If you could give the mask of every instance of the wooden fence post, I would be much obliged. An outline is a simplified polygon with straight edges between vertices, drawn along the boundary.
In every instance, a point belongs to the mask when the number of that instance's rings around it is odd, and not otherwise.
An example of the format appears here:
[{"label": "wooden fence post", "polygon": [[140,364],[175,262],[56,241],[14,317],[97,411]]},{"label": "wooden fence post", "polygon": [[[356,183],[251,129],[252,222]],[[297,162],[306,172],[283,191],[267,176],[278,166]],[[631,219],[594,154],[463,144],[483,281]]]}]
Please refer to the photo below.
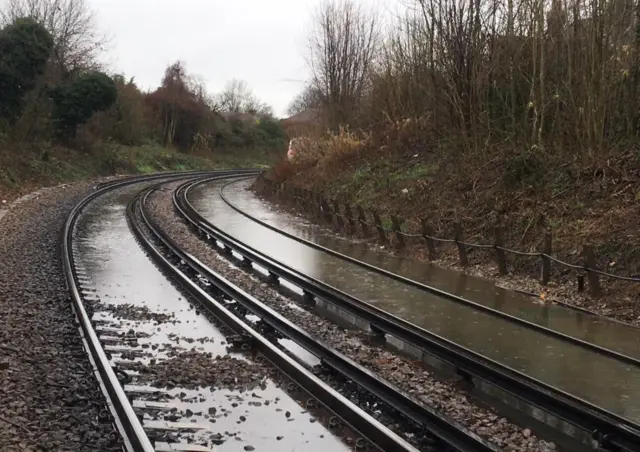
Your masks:
[{"label": "wooden fence post", "polygon": [[468,260],[466,245],[463,244],[464,238],[462,228],[460,223],[455,223],[453,227],[454,231],[454,239],[456,244],[458,248],[459,253],[460,263],[462,267],[467,267],[469,263]]},{"label": "wooden fence post", "polygon": [[305,203],[305,210],[307,214],[312,215],[315,213],[315,209],[314,194],[312,191],[305,189],[304,197]]},{"label": "wooden fence post", "polygon": [[340,211],[340,205],[338,201],[333,199],[332,203],[334,207],[334,213],[335,217],[336,229],[338,232],[342,231],[342,230],[344,226],[344,222],[341,216]]},{"label": "wooden fence post", "polygon": [[428,256],[429,260],[436,260],[436,252],[435,241],[433,240],[434,232],[432,227],[427,223],[426,219],[419,219],[422,227],[422,234],[426,244],[428,252]]},{"label": "wooden fence post", "polygon": [[394,215],[392,215],[391,218],[392,223],[394,232],[397,240],[398,248],[403,249],[406,245],[402,231],[401,223],[398,218]]},{"label": "wooden fence post", "polygon": [[292,197],[292,200],[294,208],[299,211],[301,203],[300,202],[300,189],[297,187],[291,187],[290,189],[290,193]]},{"label": "wooden fence post", "polygon": [[253,185],[253,187],[256,193],[260,195],[263,190],[264,186],[264,181],[263,172],[259,173]]},{"label": "wooden fence post", "polygon": [[584,263],[587,274],[587,277],[591,293],[593,296],[597,297],[601,295],[601,288],[598,274],[592,271],[597,269],[596,262],[592,247],[588,245],[584,245],[583,247]]},{"label": "wooden fence post", "polygon": [[552,235],[550,231],[546,231],[544,235],[544,240],[542,249],[542,253],[541,282],[542,285],[547,285],[550,279],[551,265],[551,261],[549,257],[552,252]]},{"label": "wooden fence post", "polygon": [[345,215],[347,219],[348,223],[348,233],[351,234],[355,234],[356,232],[355,222],[353,216],[352,210],[349,204],[345,202],[344,207]]},{"label": "wooden fence post", "polygon": [[311,197],[310,193],[307,189],[303,188],[302,190],[301,188],[301,206],[303,213],[308,213],[310,209],[311,203]]},{"label": "wooden fence post", "polygon": [[359,205],[357,205],[356,208],[358,212],[358,216],[359,222],[361,226],[363,237],[368,238],[370,235],[368,227],[366,223],[366,215],[363,208]]},{"label": "wooden fence post", "polygon": [[375,209],[371,209],[371,212],[374,219],[376,229],[378,230],[379,235],[380,239],[383,244],[387,244],[388,243],[383,225],[381,220],[380,217]]},{"label": "wooden fence post", "polygon": [[324,216],[326,223],[333,225],[333,217],[330,206],[326,198],[322,197],[321,206]]},{"label": "wooden fence post", "polygon": [[495,234],[495,245],[496,255],[499,273],[501,275],[507,275],[507,267],[505,251],[502,248],[504,244],[502,235],[502,231],[500,227],[496,226],[494,230]]},{"label": "wooden fence post", "polygon": [[314,209],[313,210],[315,219],[319,222],[321,221],[323,216],[322,205],[322,198],[320,194],[312,192],[313,196],[313,205]]}]

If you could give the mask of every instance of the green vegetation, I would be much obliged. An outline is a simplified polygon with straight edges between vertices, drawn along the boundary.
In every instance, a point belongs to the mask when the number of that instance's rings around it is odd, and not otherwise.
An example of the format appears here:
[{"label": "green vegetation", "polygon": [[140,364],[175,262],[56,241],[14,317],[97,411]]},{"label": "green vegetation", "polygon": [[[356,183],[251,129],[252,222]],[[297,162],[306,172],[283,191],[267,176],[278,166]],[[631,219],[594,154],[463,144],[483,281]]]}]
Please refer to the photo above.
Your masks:
[{"label": "green vegetation", "polygon": [[11,123],[15,121],[22,111],[24,95],[35,87],[37,77],[43,72],[53,46],[53,40],[50,34],[44,27],[33,20],[25,18],[20,19],[0,30],[0,117]]},{"label": "green vegetation", "polygon": [[61,146],[50,146],[36,145],[30,148],[23,148],[20,154],[0,153],[0,200],[9,193],[30,190],[38,186],[54,185],[65,182],[84,180],[100,176],[138,173],[143,174],[161,171],[176,171],[206,169],[213,169],[223,167],[252,168],[267,167],[263,162],[268,160],[269,156],[252,151],[242,151],[234,154],[233,158],[222,157],[218,158],[178,152],[153,144],[134,146],[125,146],[114,143],[99,144],[91,154]]},{"label": "green vegetation", "polygon": [[14,0],[0,9],[0,194],[63,181],[76,180],[121,173],[147,173],[157,171],[225,167],[249,167],[266,166],[286,149],[287,139],[278,121],[273,118],[271,108],[259,101],[244,82],[232,81],[222,94],[210,95],[198,78],[189,74],[181,61],[168,65],[160,86],[148,92],[139,89],[134,79],[120,74],[111,75],[97,62],[102,42],[93,22],[93,16],[84,0],[71,0],[54,6],[47,0]]},{"label": "green vegetation", "polygon": [[68,139],[74,137],[78,126],[85,123],[92,117],[94,113],[108,109],[115,103],[117,96],[117,89],[114,81],[104,73],[96,72],[90,72],[79,76],[67,84],[55,87],[50,92],[50,96],[53,101],[53,120],[57,135]]}]

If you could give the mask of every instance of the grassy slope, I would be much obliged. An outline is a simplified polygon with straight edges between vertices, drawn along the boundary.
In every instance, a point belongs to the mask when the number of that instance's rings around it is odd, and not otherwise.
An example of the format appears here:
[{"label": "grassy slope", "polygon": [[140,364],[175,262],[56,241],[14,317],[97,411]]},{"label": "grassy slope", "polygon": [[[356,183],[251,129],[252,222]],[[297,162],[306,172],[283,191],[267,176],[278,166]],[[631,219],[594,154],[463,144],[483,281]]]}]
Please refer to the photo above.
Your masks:
[{"label": "grassy slope", "polygon": [[[346,202],[376,208],[385,215],[395,214],[408,220],[427,219],[435,227],[438,236],[452,238],[452,225],[458,220],[463,225],[466,242],[492,243],[496,223],[504,228],[507,247],[518,250],[535,251],[541,248],[545,228],[552,229],[554,255],[577,264],[582,264],[581,250],[584,244],[593,245],[599,267],[616,274],[640,276],[640,233],[638,227],[640,196],[640,153],[636,150],[600,158],[582,156],[574,160],[549,153],[540,153],[536,156],[510,153],[494,149],[480,157],[443,152],[420,155],[409,152],[392,151],[387,147],[366,146],[357,152],[327,154],[315,166],[297,169],[298,173],[289,177],[289,182],[319,191]],[[536,276],[540,262],[536,259],[515,258],[510,255],[510,265],[521,272]],[[417,221],[408,221],[408,227],[418,231]],[[632,290],[637,296],[640,292],[637,283]],[[492,259],[492,253],[485,253],[484,260]],[[480,252],[475,262],[483,260]]]},{"label": "grassy slope", "polygon": [[230,167],[249,167],[264,166],[269,163],[269,155],[263,152],[235,151],[215,153],[208,155],[189,155],[153,145],[130,147],[108,144],[100,145],[89,153],[66,148],[29,144],[22,146],[13,146],[11,151],[0,149],[0,198],[7,200],[39,187],[74,181],[118,174],[148,173],[157,171],[203,169]]}]

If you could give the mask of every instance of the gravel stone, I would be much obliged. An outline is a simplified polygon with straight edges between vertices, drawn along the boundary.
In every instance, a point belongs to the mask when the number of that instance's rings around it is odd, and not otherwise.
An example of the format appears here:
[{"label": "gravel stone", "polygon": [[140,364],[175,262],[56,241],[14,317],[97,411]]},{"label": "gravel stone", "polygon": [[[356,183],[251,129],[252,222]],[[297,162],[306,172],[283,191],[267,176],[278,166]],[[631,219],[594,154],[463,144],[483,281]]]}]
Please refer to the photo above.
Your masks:
[{"label": "gravel stone", "polygon": [[0,269],[0,362],[5,364],[0,367],[0,450],[9,452],[21,450],[110,451],[121,450],[120,438],[112,425],[109,413],[90,364],[84,351],[61,270],[60,247],[61,230],[71,209],[91,190],[91,183],[80,183],[41,191],[10,209],[0,220]]},{"label": "gravel stone", "polygon": [[453,383],[440,380],[419,364],[389,351],[369,344],[365,333],[347,330],[314,313],[293,305],[293,301],[283,296],[265,283],[234,266],[219,254],[211,252],[212,248],[191,231],[184,221],[175,213],[172,201],[172,192],[180,183],[169,183],[164,186],[170,189],[155,192],[149,197],[148,209],[163,230],[167,233],[186,251],[237,285],[291,320],[314,336],[368,368],[425,404],[441,411],[487,440],[506,451],[530,452],[555,450],[555,444],[539,439],[530,429],[524,429],[500,416],[491,410],[478,405]]},{"label": "gravel stone", "polygon": [[194,350],[184,351],[168,359],[159,361],[146,365],[140,362],[131,364],[131,368],[142,373],[140,381],[150,380],[150,384],[155,387],[177,386],[188,389],[194,389],[206,387],[224,388],[234,390],[250,390],[260,385],[265,377],[269,376],[264,366],[251,362],[240,360],[227,355],[214,357],[211,353]]}]

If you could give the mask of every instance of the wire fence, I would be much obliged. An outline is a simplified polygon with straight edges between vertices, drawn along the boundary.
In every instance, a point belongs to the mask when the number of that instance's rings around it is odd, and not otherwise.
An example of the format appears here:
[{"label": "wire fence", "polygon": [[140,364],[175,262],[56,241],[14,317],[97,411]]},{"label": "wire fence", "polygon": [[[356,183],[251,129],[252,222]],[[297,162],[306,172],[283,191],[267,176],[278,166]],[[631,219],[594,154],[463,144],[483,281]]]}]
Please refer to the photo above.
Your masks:
[{"label": "wire fence", "polygon": [[[503,245],[500,230],[496,227],[496,235],[494,243],[472,243],[464,241],[462,227],[458,222],[454,226],[454,238],[437,237],[427,223],[422,219],[420,223],[407,221],[391,216],[384,222],[375,209],[369,209],[373,221],[369,220],[364,209],[360,206],[354,206],[334,200],[327,199],[320,194],[297,187],[287,187],[261,175],[256,181],[256,189],[264,194],[268,194],[280,200],[294,203],[297,208],[319,219],[323,219],[338,231],[362,235],[366,238],[370,238],[374,230],[378,232],[379,240],[384,244],[390,244],[393,236],[397,248],[403,248],[407,246],[405,239],[419,239],[427,245],[429,260],[437,259],[436,244],[455,244],[458,248],[459,259],[462,266],[468,266],[468,251],[472,249],[494,250],[500,274],[507,274],[506,254],[541,259],[541,283],[547,284],[550,278],[551,262],[575,271],[578,277],[578,290],[584,290],[584,277],[586,274],[591,294],[601,295],[600,276],[621,281],[640,282],[640,277],[623,276],[603,271],[597,268],[592,248],[585,244],[582,250],[583,264],[577,264],[564,261],[551,255],[552,238],[549,230],[545,234],[541,251],[528,252],[508,248]],[[402,226],[411,223],[422,231],[418,233],[404,231]]]}]

